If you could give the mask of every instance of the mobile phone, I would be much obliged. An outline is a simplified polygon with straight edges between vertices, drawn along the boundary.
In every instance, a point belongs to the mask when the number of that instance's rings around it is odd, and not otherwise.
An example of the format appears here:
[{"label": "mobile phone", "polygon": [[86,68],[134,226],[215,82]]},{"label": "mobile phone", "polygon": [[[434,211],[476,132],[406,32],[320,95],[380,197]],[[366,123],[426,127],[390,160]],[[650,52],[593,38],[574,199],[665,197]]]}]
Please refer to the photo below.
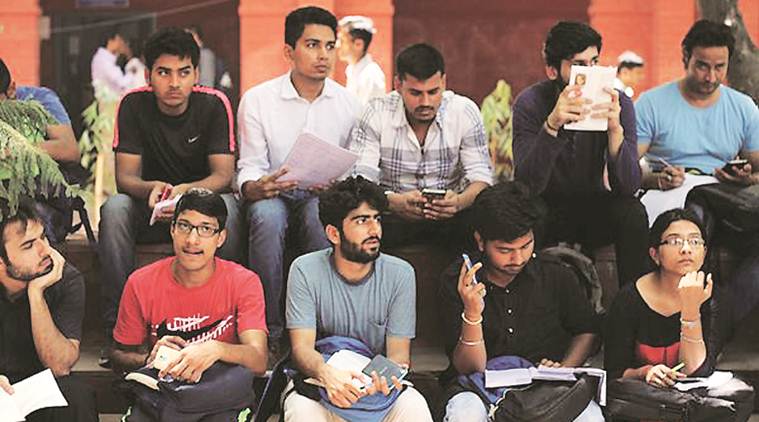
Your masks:
[{"label": "mobile phone", "polygon": [[734,175],[736,171],[736,170],[741,168],[745,165],[749,163],[747,159],[735,159],[729,161],[724,165],[722,169],[726,172],[732,175]]},{"label": "mobile phone", "polygon": [[435,199],[444,199],[446,194],[446,190],[444,189],[440,189],[424,188],[422,191],[422,195],[429,201],[431,201]]},{"label": "mobile phone", "polygon": [[[462,253],[462,257],[466,266],[468,272],[473,266],[473,265],[470,258],[467,253]],[[476,273],[472,278],[472,283],[474,284],[478,283],[477,279],[476,278]]]},{"label": "mobile phone", "polygon": [[160,370],[164,370],[168,365],[168,364],[172,362],[179,356],[180,352],[167,346],[161,345],[156,354],[155,360],[153,362],[153,367]]},{"label": "mobile phone", "polygon": [[408,370],[404,368],[382,355],[376,355],[366,367],[362,371],[366,376],[371,376],[372,372],[376,372],[378,377],[385,377],[388,383],[388,387],[391,389],[395,386],[391,381],[392,376],[395,376],[399,381],[403,380],[408,373]]}]

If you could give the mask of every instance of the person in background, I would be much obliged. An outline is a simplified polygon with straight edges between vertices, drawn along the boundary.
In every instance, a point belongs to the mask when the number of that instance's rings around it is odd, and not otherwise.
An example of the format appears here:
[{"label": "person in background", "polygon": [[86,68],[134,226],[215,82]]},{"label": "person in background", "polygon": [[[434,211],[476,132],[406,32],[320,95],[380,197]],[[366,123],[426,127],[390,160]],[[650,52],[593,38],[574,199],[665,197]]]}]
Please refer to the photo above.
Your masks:
[{"label": "person in background", "polygon": [[339,28],[338,41],[338,54],[340,59],[348,64],[345,70],[346,78],[346,88],[352,93],[357,96],[362,105],[366,105],[370,99],[383,96],[386,92],[385,75],[381,68],[373,59],[368,50],[373,38],[377,31],[371,18],[361,16],[344,16],[338,23]]},{"label": "person in background", "polygon": [[[130,48],[128,43],[118,30],[112,30],[106,34],[104,41],[94,54],[91,63],[91,78],[96,98],[104,97],[102,96],[119,98],[124,94],[130,85],[131,80],[131,76],[124,73],[117,61],[120,55],[131,56]],[[105,94],[100,92],[105,90]]]},{"label": "person in background", "polygon": [[644,67],[644,59],[634,52],[628,50],[618,56],[617,73],[614,83],[614,88],[622,92],[632,99],[635,94],[635,88],[641,83],[645,76]]},{"label": "person in background", "polygon": [[231,76],[223,60],[209,47],[205,43],[202,28],[198,25],[193,25],[185,28],[194,38],[200,49],[199,72],[200,74],[198,83],[203,86],[215,88],[223,92],[231,98],[233,83]]}]

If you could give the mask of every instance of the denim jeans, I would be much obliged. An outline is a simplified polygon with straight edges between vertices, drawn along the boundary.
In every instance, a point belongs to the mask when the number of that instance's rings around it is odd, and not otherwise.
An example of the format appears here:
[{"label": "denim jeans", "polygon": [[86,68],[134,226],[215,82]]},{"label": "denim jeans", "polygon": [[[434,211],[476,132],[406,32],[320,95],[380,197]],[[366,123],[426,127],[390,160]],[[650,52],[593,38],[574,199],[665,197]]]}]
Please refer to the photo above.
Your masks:
[{"label": "denim jeans", "polygon": [[[488,412],[484,404],[478,395],[472,392],[462,392],[452,397],[448,402],[446,406],[446,413],[443,422],[488,422]],[[586,422],[605,421],[600,407],[595,401],[591,401],[582,413],[573,421],[577,422]]]},{"label": "denim jeans", "polygon": [[[117,194],[110,197],[101,208],[101,219],[99,225],[99,241],[98,254],[101,267],[101,286],[104,326],[106,334],[110,336],[116,322],[121,295],[128,277],[135,268],[135,244],[158,243],[171,242],[168,223],[159,223],[149,226],[151,211],[145,200],[139,200],[125,194]],[[240,213],[237,201],[232,194],[222,194],[222,198],[227,206],[228,216],[226,224],[227,239],[217,253],[220,258],[238,261],[241,242]]]},{"label": "denim jeans", "polygon": [[[296,250],[300,253],[306,253],[326,248],[329,244],[318,214],[318,198],[305,191],[286,192],[275,198],[256,201],[249,205],[247,211],[247,219],[249,223],[248,242],[248,267],[259,275],[264,288],[267,325],[273,342],[282,336],[285,327],[284,312],[284,294],[285,288],[284,279],[285,242],[286,236],[298,244],[289,246],[288,251]],[[296,232],[288,234],[288,229],[291,224]],[[299,256],[290,252],[291,257]]]}]

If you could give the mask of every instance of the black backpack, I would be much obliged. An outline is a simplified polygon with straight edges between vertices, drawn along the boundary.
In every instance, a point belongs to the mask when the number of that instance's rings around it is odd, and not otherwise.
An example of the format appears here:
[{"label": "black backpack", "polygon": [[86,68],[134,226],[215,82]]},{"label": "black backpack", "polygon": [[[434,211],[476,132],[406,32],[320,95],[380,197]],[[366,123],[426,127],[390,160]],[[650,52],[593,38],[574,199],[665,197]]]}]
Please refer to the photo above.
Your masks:
[{"label": "black backpack", "polygon": [[753,388],[736,378],[732,379],[721,392],[708,392],[705,387],[683,392],[674,389],[663,389],[652,386],[641,379],[621,378],[608,381],[606,413],[608,418],[613,421],[649,420],[666,421],[699,422],[722,421],[726,422],[733,421],[742,422],[748,420],[753,410],[754,394]]},{"label": "black backpack", "polygon": [[544,255],[552,256],[566,265],[574,272],[585,291],[586,295],[592,306],[594,311],[598,314],[604,313],[604,309],[602,303],[602,286],[595,266],[592,260],[581,252],[563,243],[557,246],[549,247],[543,249],[539,252]]},{"label": "black backpack", "polygon": [[[96,242],[84,201],[80,196],[71,198],[49,191],[47,195],[39,194],[34,198],[37,203],[37,210],[45,223],[48,237],[51,243],[58,244],[63,242],[69,234],[77,231],[83,226],[90,244],[94,245]],[[89,172],[78,163],[59,163],[59,167],[68,184],[85,187],[90,176]],[[74,211],[78,213],[80,223],[73,224]]]},{"label": "black backpack", "polygon": [[543,421],[560,422],[571,422],[581,414],[596,395],[600,378],[586,374],[578,377],[578,381],[570,382],[542,381],[534,381],[526,387],[511,389],[506,392],[501,400],[496,404],[497,408],[494,413],[494,422],[539,422]]}]

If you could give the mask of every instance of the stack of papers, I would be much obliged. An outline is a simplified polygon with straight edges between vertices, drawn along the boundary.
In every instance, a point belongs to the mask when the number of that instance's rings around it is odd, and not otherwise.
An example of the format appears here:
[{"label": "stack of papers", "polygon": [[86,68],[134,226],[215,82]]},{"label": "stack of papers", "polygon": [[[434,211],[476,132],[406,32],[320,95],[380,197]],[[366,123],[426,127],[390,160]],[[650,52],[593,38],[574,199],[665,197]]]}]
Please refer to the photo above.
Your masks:
[{"label": "stack of papers", "polygon": [[299,136],[282,166],[289,170],[277,180],[281,182],[290,181],[298,181],[298,188],[305,189],[318,185],[327,185],[346,174],[353,166],[358,158],[357,154],[321,139],[309,133],[304,133]]},{"label": "stack of papers", "polygon": [[154,207],[151,216],[149,224],[152,226],[155,222],[158,216],[165,210],[173,208],[178,202],[182,195],[178,195],[172,199],[169,199],[158,202]]},{"label": "stack of papers", "polygon": [[606,371],[602,369],[587,367],[581,367],[555,368],[542,366],[536,367],[503,370],[485,371],[485,388],[509,387],[530,384],[533,380],[552,381],[576,381],[578,375],[586,374],[600,378],[596,397],[596,401],[603,407],[606,403]]},{"label": "stack of papers", "polygon": [[14,394],[10,395],[0,388],[0,422],[13,422],[26,421],[25,416],[37,410],[49,407],[64,407],[68,405],[57,384],[50,369],[48,369],[12,385],[14,390]]}]

